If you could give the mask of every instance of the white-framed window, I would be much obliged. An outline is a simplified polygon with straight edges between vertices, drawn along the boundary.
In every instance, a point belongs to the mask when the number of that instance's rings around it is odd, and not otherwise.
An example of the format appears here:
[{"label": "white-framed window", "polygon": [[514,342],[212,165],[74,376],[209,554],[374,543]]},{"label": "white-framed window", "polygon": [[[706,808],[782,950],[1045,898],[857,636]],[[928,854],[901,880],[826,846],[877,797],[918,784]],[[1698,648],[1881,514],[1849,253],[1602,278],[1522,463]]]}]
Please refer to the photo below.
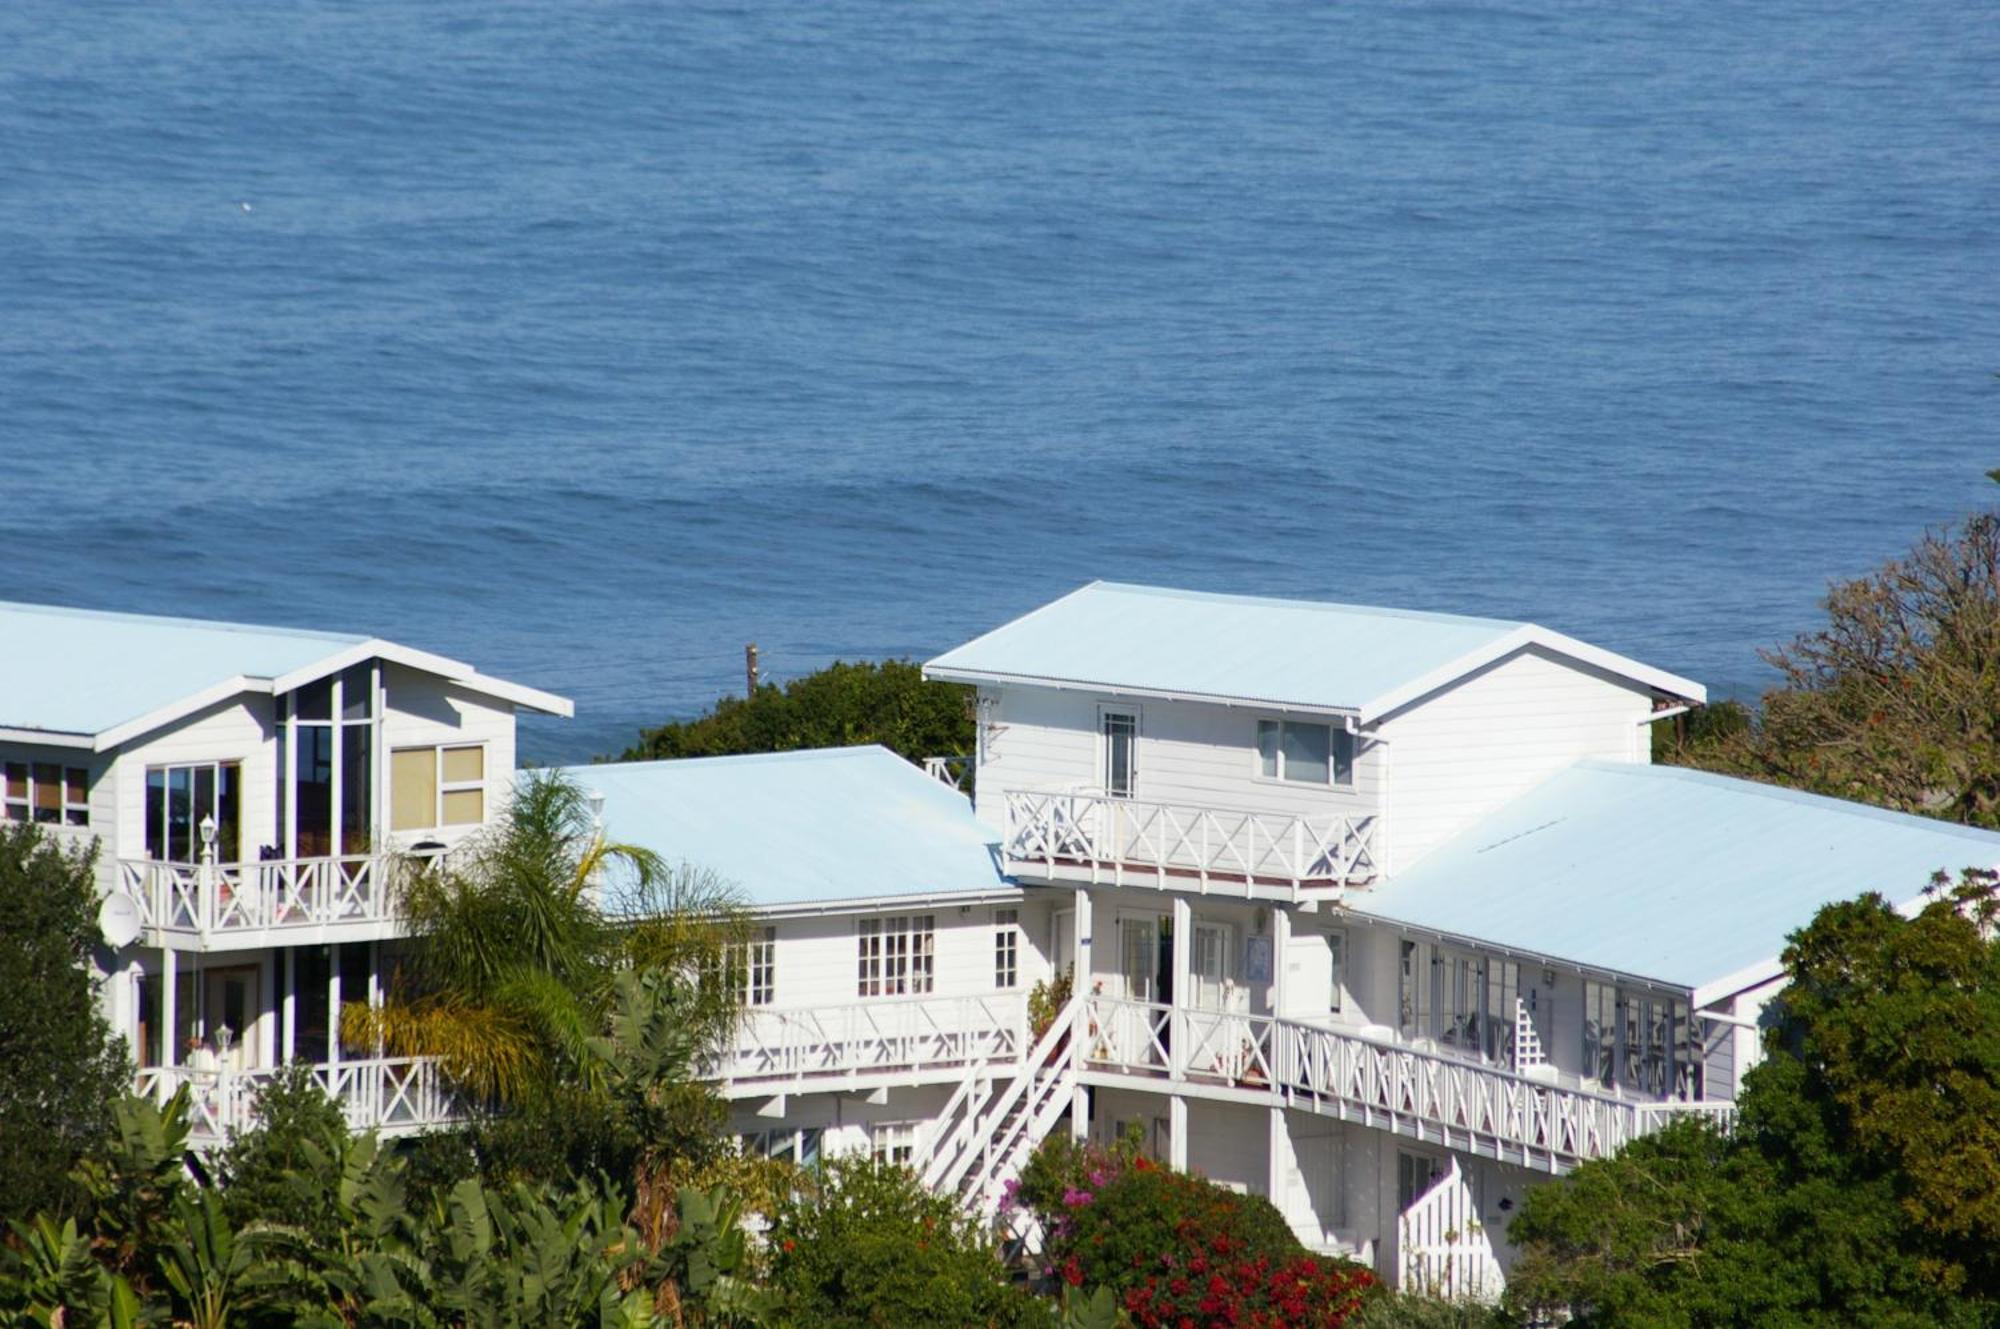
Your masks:
[{"label": "white-framed window", "polygon": [[1355,736],[1344,728],[1325,723],[1269,719],[1257,721],[1257,772],[1261,778],[1297,783],[1346,787],[1353,784]]},{"label": "white-framed window", "polygon": [[775,991],[776,927],[768,925],[753,930],[753,935],[743,946],[744,955],[740,969],[740,989],[743,1002],[748,1006],[766,1006],[772,1003]]},{"label": "white-framed window", "polygon": [[870,1129],[870,1151],[872,1159],[896,1165],[908,1165],[913,1161],[916,1132],[915,1123],[902,1122],[898,1123],[876,1123]]},{"label": "white-framed window", "polygon": [[397,748],[391,753],[391,831],[416,831],[483,823],[486,818],[486,763],[483,743]]},{"label": "white-framed window", "polygon": [[779,1161],[790,1161],[805,1169],[815,1169],[821,1160],[823,1139],[823,1128],[812,1127],[797,1129],[777,1129],[745,1133],[738,1137],[742,1153]]},{"label": "white-framed window", "polygon": [[1099,713],[1103,763],[1103,786],[1108,797],[1132,797],[1136,780],[1136,746],[1139,729],[1139,712],[1134,708],[1101,708]]},{"label": "white-framed window", "polygon": [[1019,963],[1020,939],[1019,910],[1014,908],[998,908],[994,913],[995,935],[995,987],[1001,991],[1018,987],[1020,978]]},{"label": "white-framed window", "polygon": [[933,989],[935,962],[934,915],[911,915],[859,920],[857,927],[857,992],[862,997],[929,994]]},{"label": "white-framed window", "polygon": [[89,824],[87,769],[50,763],[10,761],[0,764],[0,820],[83,826]]}]

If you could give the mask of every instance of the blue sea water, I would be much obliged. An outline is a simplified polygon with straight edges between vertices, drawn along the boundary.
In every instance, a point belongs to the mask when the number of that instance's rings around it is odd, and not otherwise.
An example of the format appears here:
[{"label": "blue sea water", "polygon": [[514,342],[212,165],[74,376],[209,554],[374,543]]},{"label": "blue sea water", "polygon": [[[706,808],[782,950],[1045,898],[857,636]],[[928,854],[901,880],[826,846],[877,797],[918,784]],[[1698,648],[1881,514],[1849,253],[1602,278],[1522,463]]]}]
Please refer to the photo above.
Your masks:
[{"label": "blue sea water", "polygon": [[1755,650],[1811,626],[1828,579],[1859,573],[1992,494],[1981,472],[2000,463],[2000,12],[1994,5],[1457,3],[709,4],[472,0],[177,5],[10,0],[0,30],[0,596],[374,631],[577,697],[580,717],[526,730],[532,755],[583,757],[738,686],[745,640],[780,678],[832,659],[936,652],[1093,576],[1529,617],[1744,694],[1768,682]]}]

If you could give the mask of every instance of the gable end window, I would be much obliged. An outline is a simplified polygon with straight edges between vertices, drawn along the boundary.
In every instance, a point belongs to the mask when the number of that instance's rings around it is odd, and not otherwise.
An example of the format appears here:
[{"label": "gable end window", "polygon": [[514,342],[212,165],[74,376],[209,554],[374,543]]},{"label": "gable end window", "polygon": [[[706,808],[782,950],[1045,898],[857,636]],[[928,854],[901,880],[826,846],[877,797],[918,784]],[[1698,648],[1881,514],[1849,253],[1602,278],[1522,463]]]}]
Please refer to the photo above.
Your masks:
[{"label": "gable end window", "polygon": [[391,756],[391,831],[427,830],[450,826],[479,824],[485,821],[485,752],[482,744],[393,749]]},{"label": "gable end window", "polygon": [[1258,770],[1263,778],[1306,784],[1345,786],[1353,785],[1355,736],[1347,730],[1322,723],[1270,720],[1261,720],[1257,730]]}]

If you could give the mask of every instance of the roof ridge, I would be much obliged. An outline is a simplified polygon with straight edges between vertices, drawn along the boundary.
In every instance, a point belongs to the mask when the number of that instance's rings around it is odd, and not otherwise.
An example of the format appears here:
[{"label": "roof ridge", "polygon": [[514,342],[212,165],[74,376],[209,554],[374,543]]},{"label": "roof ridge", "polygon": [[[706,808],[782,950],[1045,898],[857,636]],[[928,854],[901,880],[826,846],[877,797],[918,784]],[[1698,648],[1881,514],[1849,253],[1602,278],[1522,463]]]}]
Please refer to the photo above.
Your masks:
[{"label": "roof ridge", "polygon": [[280,625],[251,624],[225,620],[151,614],[134,611],[97,609],[40,602],[0,600],[0,612],[29,613],[68,618],[84,618],[102,621],[194,628],[220,632],[274,634],[353,645],[379,639],[368,634]]},{"label": "roof ridge", "polygon": [[1751,795],[1866,819],[1890,822],[1975,840],[2000,844],[2000,831],[1978,827],[1757,780],[1692,767],[1644,762],[1622,762],[1601,758],[1583,758],[1564,770],[1588,769],[1616,775],[1666,778],[1720,787]]},{"label": "roof ridge", "polygon": [[1353,602],[1203,590],[1147,584],[1098,580],[1087,584],[1070,595],[1094,588],[1174,598],[1334,612],[1353,613],[1510,630],[1544,626],[1531,621]]}]

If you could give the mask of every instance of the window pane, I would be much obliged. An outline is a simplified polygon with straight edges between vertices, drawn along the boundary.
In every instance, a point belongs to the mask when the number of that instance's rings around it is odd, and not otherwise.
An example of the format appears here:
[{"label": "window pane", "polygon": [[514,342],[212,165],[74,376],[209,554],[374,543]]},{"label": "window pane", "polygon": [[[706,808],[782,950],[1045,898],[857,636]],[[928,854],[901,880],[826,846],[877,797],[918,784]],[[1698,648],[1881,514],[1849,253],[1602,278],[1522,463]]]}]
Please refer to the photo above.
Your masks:
[{"label": "window pane", "polygon": [[333,833],[332,731],[326,728],[300,726],[296,732],[295,771],[295,821],[297,829],[297,853],[299,857],[326,857],[332,853]]},{"label": "window pane", "polygon": [[437,754],[433,748],[393,750],[391,760],[391,828],[398,831],[428,829],[437,823]]},{"label": "window pane", "polygon": [[443,748],[443,781],[448,784],[480,781],[484,779],[484,750],[481,746]]},{"label": "window pane", "polygon": [[341,819],[342,823],[342,853],[351,855],[369,852],[372,840],[372,726],[351,725],[342,727]]},{"label": "window pane", "polygon": [[295,714],[299,720],[331,720],[331,697],[332,681],[329,677],[306,685],[295,691]]},{"label": "window pane", "polygon": [[28,767],[25,763],[11,762],[5,765],[5,790],[7,798],[25,800],[28,796]]},{"label": "window pane", "polygon": [[1337,730],[1333,732],[1334,782],[1341,785],[1351,785],[1354,780],[1355,735],[1344,730]]},{"label": "window pane", "polygon": [[370,664],[352,666],[341,675],[342,691],[342,717],[346,720],[366,720],[372,716],[372,672]]},{"label": "window pane", "polygon": [[216,770],[216,796],[215,813],[217,824],[216,848],[218,859],[225,862],[240,862],[240,801],[238,793],[240,782],[240,767],[234,763],[223,763]]},{"label": "window pane", "polygon": [[167,779],[165,770],[156,768],[148,770],[146,780],[146,857],[155,860],[163,860],[168,856],[166,832],[168,815]]},{"label": "window pane", "polygon": [[1286,780],[1326,784],[1330,778],[1330,728],[1325,725],[1301,724],[1286,722],[1283,727],[1283,775]]},{"label": "window pane", "polygon": [[194,791],[192,768],[178,767],[167,770],[167,801],[166,828],[167,857],[174,862],[193,863],[199,846],[193,828]]},{"label": "window pane", "polygon": [[87,772],[77,768],[68,768],[65,773],[66,793],[67,801],[72,804],[83,804],[87,802]]},{"label": "window pane", "polygon": [[35,764],[34,769],[34,820],[38,822],[58,822],[60,818],[62,791],[62,770],[60,766],[47,764]]},{"label": "window pane", "polygon": [[447,791],[442,798],[442,825],[462,825],[477,824],[484,821],[484,791],[479,789]]},{"label": "window pane", "polygon": [[1133,786],[1133,762],[1136,731],[1136,717],[1128,714],[1105,714],[1102,721],[1106,756],[1105,788],[1108,796],[1125,797],[1131,794]]},{"label": "window pane", "polygon": [[1276,721],[1259,721],[1257,739],[1261,774],[1267,778],[1279,778],[1280,723]]}]

